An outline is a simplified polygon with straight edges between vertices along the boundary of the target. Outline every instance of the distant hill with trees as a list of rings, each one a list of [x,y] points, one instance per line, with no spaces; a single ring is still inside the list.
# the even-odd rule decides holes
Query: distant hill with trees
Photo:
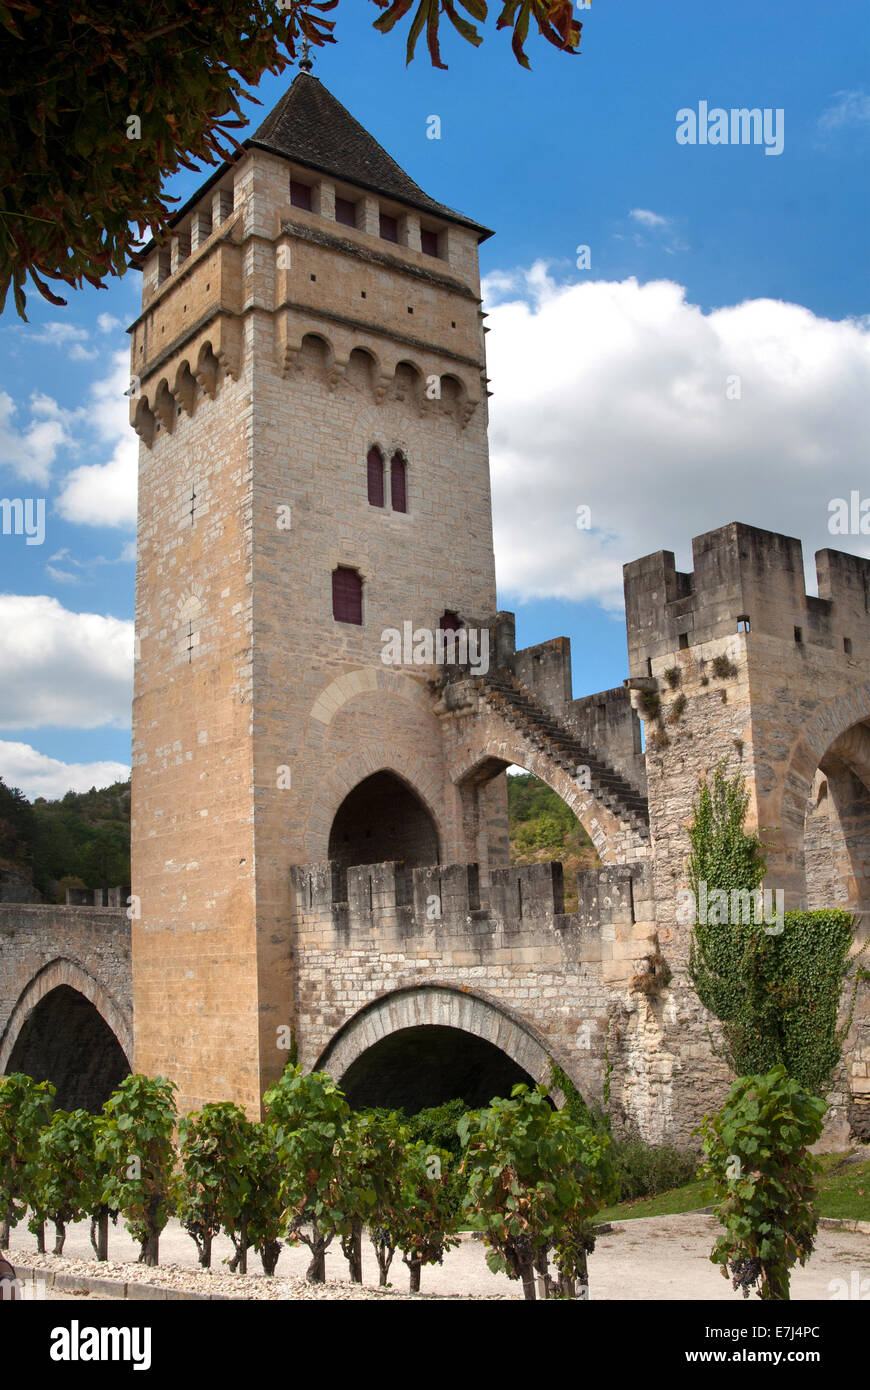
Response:
[[[66,885],[102,889],[130,883],[130,781],[116,782],[110,786],[81,793],[69,792],[57,801],[38,797],[31,803],[19,789],[9,787],[0,778],[0,874],[20,880],[25,876],[46,901],[63,901]],[[507,777],[512,863],[532,863],[558,859],[565,867],[566,905],[576,905],[574,882],[577,871],[599,863],[592,842],[570,809],[550,787],[529,773]]]
[[[26,876],[45,901],[64,901],[66,885],[101,889],[130,883],[130,781],[82,793],[70,792],[56,801],[38,797],[31,803],[18,788],[10,788],[0,778],[0,874],[19,880]]]
[[[532,863],[558,860],[563,864],[565,885],[566,910],[574,910],[577,904],[576,875],[581,870],[595,867],[600,861],[589,836],[568,806],[549,786],[531,774],[507,776],[511,863]]]

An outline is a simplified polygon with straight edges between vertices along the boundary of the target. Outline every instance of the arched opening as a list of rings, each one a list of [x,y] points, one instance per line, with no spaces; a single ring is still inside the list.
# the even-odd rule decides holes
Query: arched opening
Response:
[[[509,1096],[512,1086],[519,1082],[534,1086],[534,1079],[493,1043],[459,1029],[447,1026],[421,1026],[399,1030],[380,1040],[360,1055],[342,1076],[340,1083],[353,1109],[376,1108],[399,1109],[410,1115],[458,1098],[474,1108],[488,1105],[494,1097]]]
[[[811,909],[839,908],[855,914],[855,951],[867,941],[870,926],[870,725],[860,721],[839,735],[820,758],[805,809],[803,846],[807,906]],[[870,1138],[870,991],[862,981],[854,1001],[851,1026],[844,1052],[849,1091],[848,1118],[852,1134],[864,1143]]]
[[[565,912],[577,911],[578,900],[577,873],[600,866],[601,860],[589,835],[571,808],[547,783],[521,768],[512,767],[507,778],[510,864],[530,864],[557,861],[563,865],[565,892]]]
[[[59,985],[42,998],[27,1017],[12,1049],[6,1068],[7,1074],[21,1072],[39,1081],[50,1081],[56,1088],[55,1105],[66,1110],[81,1108],[96,1114],[115,1088],[131,1070],[120,1043],[93,1003],[78,991],[67,985]]]
[[[410,893],[411,869],[441,863],[439,837],[435,821],[420,797],[401,779],[391,772],[381,771],[366,778],[347,795],[336,812],[330,832],[328,857],[340,865],[341,898],[346,898],[348,867],[395,861],[401,865],[401,876],[406,893]]]
[[[346,370],[345,377],[347,384],[360,391],[370,391],[373,386],[376,363],[371,353],[362,348],[354,348],[350,354]]]
[[[807,904],[810,908],[843,907],[859,916],[857,935],[864,939],[870,919],[870,755],[870,728],[862,721],[839,735],[819,761],[806,806],[804,825],[804,854]]]

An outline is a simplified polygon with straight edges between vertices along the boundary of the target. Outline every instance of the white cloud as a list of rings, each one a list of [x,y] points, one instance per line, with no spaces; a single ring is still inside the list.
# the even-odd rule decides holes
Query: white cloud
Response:
[[[670,225],[671,219],[649,210],[637,208],[630,211],[630,217],[645,226],[651,228],[665,228]]]
[[[30,407],[31,421],[23,428],[17,426],[14,418],[19,408],[6,392],[0,390],[0,466],[10,467],[23,481],[46,487],[58,449],[69,441],[68,430],[62,413],[48,397],[37,395],[31,396]]]
[[[114,446],[108,460],[102,463],[81,465],[72,470],[65,479],[57,503],[60,514],[67,520],[78,524],[108,526],[136,526],[138,441],[129,424],[129,398],[123,394],[129,385],[129,362],[127,353],[122,350],[112,354],[111,370],[92,385],[90,403],[85,411],[88,422],[99,438]]]
[[[68,355],[71,360],[94,360],[98,355],[97,349],[83,346],[89,341],[90,335],[88,330],[65,321],[54,321],[46,324],[37,331],[29,331],[26,336],[34,342],[68,350]]]
[[[97,326],[100,331],[106,333],[114,332],[123,328],[122,321],[115,316],[105,312],[101,312],[97,317]]]
[[[818,128],[829,132],[844,126],[870,124],[870,94],[862,90],[837,91],[833,104],[824,110],[818,120]]]
[[[870,443],[870,320],[827,321],[798,305],[759,299],[705,313],[673,281],[593,281],[557,286],[540,263],[530,269],[521,295],[489,309],[488,358],[493,392],[490,435],[498,580],[505,597],[595,599],[615,611],[622,603],[622,564],[659,549],[673,549],[682,568],[691,568],[691,537],[736,520],[804,538],[806,555],[826,546],[868,554],[865,537],[832,537],[827,530],[829,500],[866,485],[866,460]],[[591,507],[591,530],[577,529],[577,507]],[[728,381],[739,376],[740,399],[728,399]]]
[[[66,520],[77,524],[112,526],[135,526],[137,499],[137,449],[135,441],[125,439],[117,444],[111,458],[106,464],[82,465],[73,470],[67,477],[58,500],[58,509]]]
[[[30,745],[18,742],[0,741],[0,774],[7,786],[20,788],[30,800],[40,796],[53,800],[64,796],[68,791],[85,792],[92,787],[102,788],[120,780],[126,780],[130,774],[129,765],[111,761],[101,761],[90,763],[66,763],[40,753]]]
[[[129,727],[133,660],[133,623],[97,614],[71,612],[50,596],[0,595],[0,669],[4,673],[0,688],[0,728],[32,728],[45,725],[92,728],[106,724]]]

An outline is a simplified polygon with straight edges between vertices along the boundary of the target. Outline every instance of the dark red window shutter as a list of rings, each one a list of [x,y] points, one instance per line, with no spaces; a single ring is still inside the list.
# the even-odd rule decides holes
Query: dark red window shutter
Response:
[[[296,207],[301,208],[305,210],[312,211],[312,190],[310,186],[293,179],[290,180],[290,188],[291,204]]]
[[[462,623],[458,615],[454,612],[446,609],[439,621],[439,629],[443,631],[457,631],[461,629]]]
[[[352,227],[356,227],[356,204],[351,200],[336,196],[335,201],[335,218],[336,222]]]
[[[397,244],[399,239],[398,232],[398,223],[397,218],[383,213],[380,213],[380,237]]]
[[[332,573],[333,605],[334,620],[362,625],[362,579],[356,571],[345,567],[339,567]]]
[[[406,464],[401,454],[397,453],[392,457],[390,470],[391,476],[391,501],[393,511],[407,513]]]
[[[367,458],[368,480],[368,501],[371,506],[384,507],[384,459],[379,449],[374,445],[369,451]]]
[[[421,231],[421,248],[424,253],[437,257],[439,255],[438,236],[436,232],[423,228]]]

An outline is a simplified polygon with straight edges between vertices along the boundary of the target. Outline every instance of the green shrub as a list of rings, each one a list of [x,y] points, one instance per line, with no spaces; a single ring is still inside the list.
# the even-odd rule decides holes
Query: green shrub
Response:
[[[119,1085],[105,1104],[97,1126],[96,1159],[108,1171],[101,1201],[107,1208],[124,1213],[128,1232],[140,1243],[139,1261],[148,1265],[157,1265],[159,1258],[159,1237],[175,1207],[175,1161],[174,1133],[177,1117],[174,1096],[176,1085],[165,1078],[131,1074]]]
[[[668,1145],[655,1145],[645,1142],[637,1135],[613,1141],[613,1156],[618,1176],[620,1201],[631,1201],[653,1196],[681,1187],[695,1179],[698,1167],[698,1157],[690,1152]]]
[[[754,1284],[762,1300],[789,1300],[791,1267],[798,1261],[802,1266],[813,1251],[818,1219],[814,1178],[820,1167],[808,1150],[821,1136],[826,1108],[824,1102],[808,1093],[778,1065],[765,1075],[740,1078],[734,1083],[720,1112],[705,1118],[700,1129],[708,1159],[705,1173],[712,1177],[720,1203],[716,1213],[726,1232],[716,1243],[710,1257],[746,1298]]]

